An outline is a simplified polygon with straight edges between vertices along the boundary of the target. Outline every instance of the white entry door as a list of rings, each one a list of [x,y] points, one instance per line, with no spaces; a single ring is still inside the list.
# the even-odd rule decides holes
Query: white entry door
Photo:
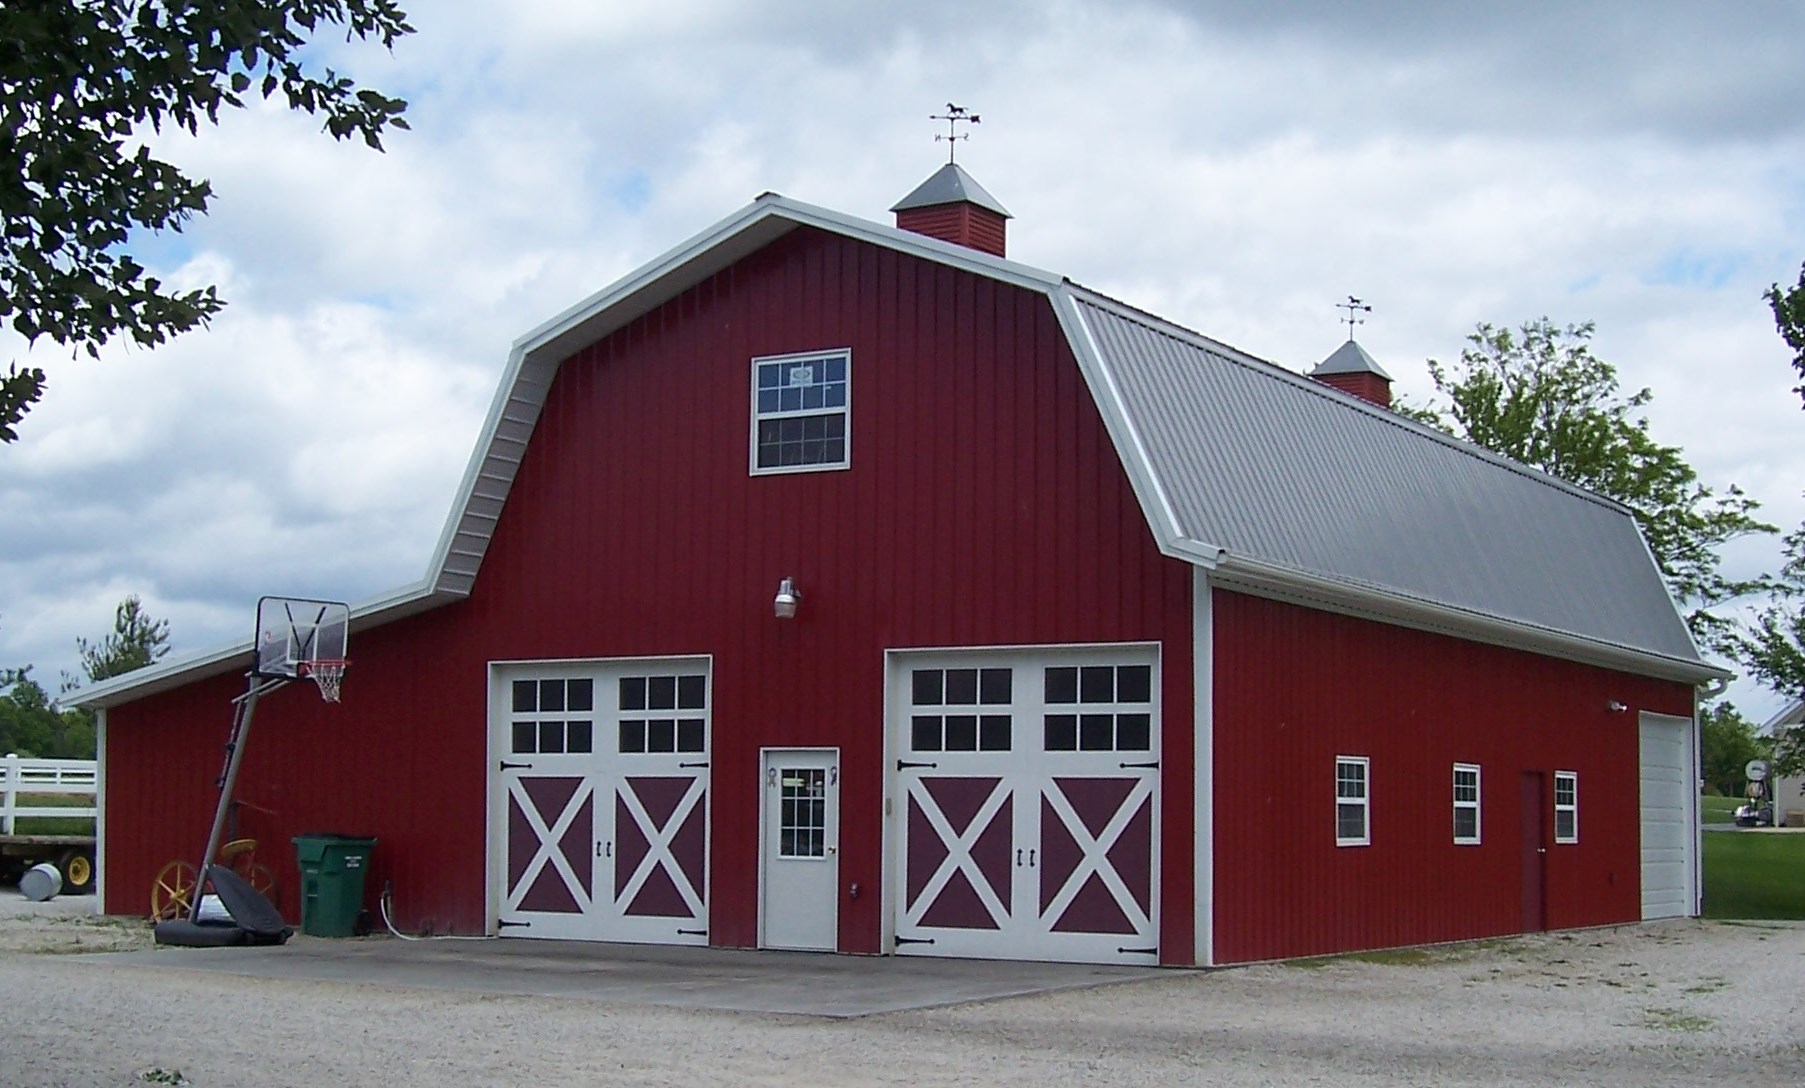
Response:
[[[891,682],[894,765],[895,948],[901,954],[1105,962],[1150,963],[1157,959],[1158,687],[1154,652],[1147,647],[898,655]]]
[[[839,756],[837,749],[768,750],[764,753],[761,852],[762,862],[761,947],[778,949],[833,951],[837,946]]]
[[[708,670],[706,661],[641,661],[527,664],[497,667],[492,685],[491,714],[498,786],[492,834],[499,878],[497,918],[502,935],[657,943],[707,943],[709,744]]]
[[[1639,719],[1640,749],[1641,867],[1642,915],[1644,919],[1693,915],[1695,902],[1697,773],[1693,770],[1692,723],[1688,719],[1645,713]]]

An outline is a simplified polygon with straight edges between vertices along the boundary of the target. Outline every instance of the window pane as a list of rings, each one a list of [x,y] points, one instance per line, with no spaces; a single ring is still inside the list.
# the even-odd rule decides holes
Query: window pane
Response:
[[[593,710],[593,681],[589,679],[573,679],[568,682],[567,690],[568,700],[568,709],[572,711],[587,712]]]
[[[1012,670],[1005,668],[987,668],[980,671],[979,702],[989,705],[1008,704],[1011,700],[1011,690]]]
[[[1150,714],[1123,714],[1117,716],[1117,750],[1138,751],[1150,751]]]
[[[702,718],[680,719],[677,724],[677,748],[678,752],[697,753],[705,750],[705,724]]]
[[[653,719],[646,722],[646,748],[648,752],[667,753],[675,751],[675,724],[673,719]]]
[[[978,747],[977,742],[977,717],[973,715],[948,715],[945,719],[945,746],[947,751],[976,751]]]
[[[516,754],[531,754],[536,752],[536,738],[537,734],[535,723],[527,721],[513,723],[512,730],[512,752]]]
[[[913,749],[918,752],[936,752],[942,750],[941,735],[941,719],[936,716],[915,716],[912,720],[911,740]]]
[[[912,688],[912,700],[915,705],[940,705],[943,701],[943,675],[940,670],[917,669],[913,671]]]
[[[647,684],[648,692],[647,697],[649,709],[674,709],[676,705],[676,678],[671,676],[650,677]]]
[[[1471,839],[1477,837],[1478,831],[1478,814],[1476,809],[1471,807],[1461,807],[1454,810],[1454,837],[1458,839]]]
[[[644,677],[627,677],[619,680],[619,707],[623,710],[638,710],[646,708],[646,683]]]
[[[1011,749],[1011,735],[1012,719],[1007,715],[986,715],[981,717],[979,730],[980,750],[987,751],[1007,751]]]
[[[702,709],[706,704],[706,677],[702,675],[686,675],[678,678],[677,706],[681,709]]]
[[[946,671],[946,700],[949,705],[971,705],[977,703],[977,669],[952,669]]]
[[[1077,751],[1077,716],[1068,714],[1061,715],[1047,715],[1044,720],[1045,728],[1045,748],[1050,751]]]
[[[560,680],[545,680],[540,682],[540,691],[539,695],[541,711],[562,711],[564,707],[564,682]]]
[[[1135,702],[1150,702],[1151,669],[1147,666],[1124,666],[1117,669],[1117,700],[1124,703]]]
[[[1046,702],[1052,704],[1068,704],[1077,702],[1078,684],[1078,669],[1070,667],[1053,667],[1045,669],[1044,688],[1044,697]]]
[[[1555,815],[1555,838],[1564,840],[1576,838],[1576,813],[1570,809],[1557,811]]]
[[[1086,751],[1108,751],[1114,747],[1114,716],[1107,714],[1085,714],[1080,717],[1079,740],[1079,749]]]
[[[537,709],[537,682],[530,680],[517,680],[512,683],[513,697],[513,710],[518,713],[522,712],[531,713]]]
[[[646,751],[646,735],[645,722],[641,720],[622,720],[619,724],[619,751],[623,753],[642,753]]]
[[[572,753],[588,753],[592,751],[593,735],[593,725],[591,721],[571,721],[567,723],[567,750]]]
[[[539,723],[539,736],[538,741],[540,751],[544,753],[560,753],[564,752],[563,723],[558,721],[547,721]]]
[[[1358,804],[1341,803],[1337,805],[1337,838],[1342,839],[1362,839],[1366,837],[1365,818],[1365,806]]]
[[[1089,666],[1081,669],[1081,701],[1089,703],[1114,702],[1114,681],[1115,669],[1110,666]]]

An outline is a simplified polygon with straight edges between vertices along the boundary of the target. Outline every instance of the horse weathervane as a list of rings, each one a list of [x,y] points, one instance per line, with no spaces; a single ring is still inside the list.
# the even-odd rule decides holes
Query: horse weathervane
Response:
[[[1354,340],[1354,329],[1356,325],[1365,323],[1365,319],[1358,314],[1372,312],[1373,307],[1355,296],[1349,295],[1346,303],[1337,303],[1335,307],[1347,310],[1347,315],[1342,320],[1349,326],[1349,341]]]
[[[970,139],[970,132],[959,133],[956,127],[958,123],[977,124],[981,121],[980,116],[965,108],[949,102],[946,107],[947,113],[938,115],[930,115],[930,119],[947,121],[948,125],[948,134],[935,136],[935,142],[946,140],[949,144],[949,164],[955,161],[954,152],[957,141]]]

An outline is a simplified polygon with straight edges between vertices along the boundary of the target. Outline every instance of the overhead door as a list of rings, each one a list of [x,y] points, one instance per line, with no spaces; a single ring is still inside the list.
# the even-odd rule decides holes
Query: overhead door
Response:
[[[498,922],[502,935],[656,943],[707,943],[709,685],[706,661],[641,661],[498,666],[493,675],[491,713],[497,803],[490,836],[498,863]]]
[[[1694,809],[1697,787],[1692,757],[1691,722],[1686,719],[1644,713],[1640,718],[1640,775],[1642,915],[1644,919],[1692,915],[1695,901],[1695,828]]]
[[[1106,962],[1154,962],[1157,956],[1158,712],[1157,662],[1151,647],[895,656],[892,672],[891,736],[894,753],[895,947],[902,954]]]

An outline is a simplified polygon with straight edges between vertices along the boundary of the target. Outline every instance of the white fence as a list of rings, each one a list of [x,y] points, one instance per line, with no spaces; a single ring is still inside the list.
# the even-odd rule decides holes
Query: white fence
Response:
[[[51,817],[96,818],[97,765],[95,760],[65,760],[22,758],[12,753],[0,758],[0,834],[13,835],[17,817]],[[21,794],[43,795],[48,794],[84,795],[91,800],[85,808],[19,804]]]

